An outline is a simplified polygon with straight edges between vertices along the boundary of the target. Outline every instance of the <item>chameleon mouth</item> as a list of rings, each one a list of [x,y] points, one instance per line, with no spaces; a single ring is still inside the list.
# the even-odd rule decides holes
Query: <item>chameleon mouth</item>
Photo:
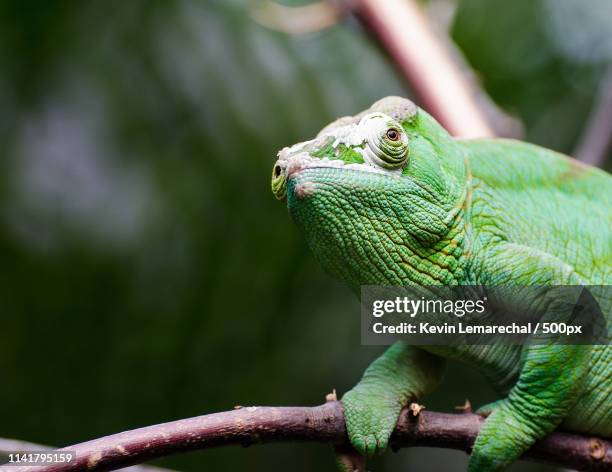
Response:
[[[279,154],[279,158],[273,166],[271,186],[273,194],[278,200],[282,201],[286,200],[287,194],[287,185],[288,181],[294,178],[306,169],[333,169],[358,171],[372,173],[391,177],[397,177],[397,173],[389,170],[380,168],[368,163],[360,163],[348,162],[338,159],[321,158],[311,156],[307,151],[302,151],[292,155],[288,155],[287,149],[283,149]]]

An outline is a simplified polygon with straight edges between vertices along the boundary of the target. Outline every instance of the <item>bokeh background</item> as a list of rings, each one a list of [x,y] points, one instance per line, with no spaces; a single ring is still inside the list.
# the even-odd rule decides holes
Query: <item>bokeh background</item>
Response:
[[[346,17],[319,31],[293,35],[264,26],[256,13],[261,1],[39,1],[3,0],[0,4],[0,134],[2,141],[0,184],[0,435],[53,445],[64,445],[148,424],[232,408],[235,404],[315,405],[334,387],[341,393],[350,388],[381,349],[360,346],[357,300],[347,289],[321,272],[283,207],[269,192],[269,179],[276,152],[283,146],[311,138],[323,125],[341,115],[354,114],[385,95],[398,94],[418,100],[396,72],[389,59],[354,18]],[[447,31],[489,97],[511,117],[512,129],[526,139],[570,154],[575,151],[595,109],[612,63],[612,3],[608,0],[433,0],[421,3],[439,31]],[[214,450],[164,459],[157,464],[180,470],[333,470],[331,452],[326,446],[297,444]],[[448,412],[468,398],[478,406],[494,396],[476,373],[453,363],[442,388],[424,402],[429,408]],[[468,461],[465,453],[435,449],[406,449],[373,462],[374,470],[460,471]],[[553,470],[520,463],[513,470]]]

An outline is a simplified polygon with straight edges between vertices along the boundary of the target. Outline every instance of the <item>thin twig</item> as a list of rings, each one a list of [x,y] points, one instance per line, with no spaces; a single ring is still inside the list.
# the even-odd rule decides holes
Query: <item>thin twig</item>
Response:
[[[307,34],[326,29],[335,25],[343,17],[344,12],[333,4],[323,0],[303,5],[293,6],[289,6],[268,0],[255,3],[250,12],[252,18],[260,24],[268,28],[288,34]]]
[[[6,472],[55,472],[111,470],[176,453],[237,444],[245,446],[273,442],[314,442],[347,445],[347,439],[342,407],[336,400],[314,407],[249,407],[156,425],[120,433],[68,447],[62,450],[76,452],[76,460],[68,464],[58,464],[39,467],[5,467]],[[414,418],[412,411],[406,410],[402,414],[391,439],[391,447],[430,446],[456,449],[469,452],[484,419],[474,414],[449,414],[424,411]],[[589,437],[560,432],[555,432],[534,445],[525,457],[582,470],[609,470],[612,466],[612,441],[603,438]]]
[[[576,158],[581,161],[592,165],[601,167],[604,165],[606,157],[612,143],[612,67],[609,67],[607,72],[601,82],[598,93],[594,100],[593,111],[586,125],[582,136],[576,150]]]
[[[441,43],[436,37],[423,13],[413,0],[343,0],[339,2],[354,13],[369,29],[390,55],[398,69],[423,102],[424,106],[455,136],[465,138],[495,136],[494,132],[488,123],[471,92],[471,86],[461,70]]]

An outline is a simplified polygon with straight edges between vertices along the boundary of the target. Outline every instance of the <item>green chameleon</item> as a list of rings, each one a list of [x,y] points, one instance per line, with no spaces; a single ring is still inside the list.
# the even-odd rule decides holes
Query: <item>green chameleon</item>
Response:
[[[286,200],[290,215],[303,232],[316,258],[329,273],[345,282],[358,295],[361,285],[450,285],[473,284],[608,285],[612,283],[612,176],[557,153],[526,143],[497,139],[458,140],[450,136],[431,116],[406,99],[388,96],[357,116],[341,118],[324,128],[315,139],[280,150],[272,175],[272,191],[279,200]],[[487,418],[475,442],[468,469],[472,472],[502,471],[535,442],[558,427],[605,437],[612,437],[612,347],[608,345],[436,346],[412,346],[397,341],[366,370],[360,382],[342,397],[349,439],[358,452],[370,456],[385,449],[402,407],[433,390],[440,382],[446,358],[460,359],[481,371],[500,394],[501,399],[478,410]],[[602,300],[609,324],[612,300]]]

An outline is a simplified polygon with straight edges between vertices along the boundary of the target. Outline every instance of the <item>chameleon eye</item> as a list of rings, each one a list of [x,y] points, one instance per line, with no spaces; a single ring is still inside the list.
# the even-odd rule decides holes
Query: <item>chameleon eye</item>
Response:
[[[386,135],[387,138],[392,141],[399,141],[400,139],[400,132],[397,130],[393,128],[391,128],[387,130]]]
[[[387,169],[398,169],[404,166],[408,160],[409,150],[409,144],[407,135],[402,128],[401,124],[390,117],[382,113],[373,113],[363,117],[359,124],[362,135],[364,136],[365,146],[363,153],[365,161],[375,165]]]

